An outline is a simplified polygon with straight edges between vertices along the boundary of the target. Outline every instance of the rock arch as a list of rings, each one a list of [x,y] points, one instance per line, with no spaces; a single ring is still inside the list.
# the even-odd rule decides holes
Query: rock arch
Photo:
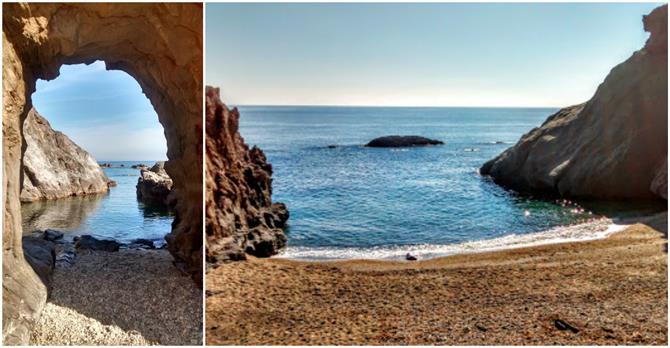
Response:
[[[168,248],[178,264],[182,265],[201,285],[202,277],[202,26],[202,4],[123,4],[119,3],[97,4],[34,4],[3,4],[3,188],[4,211],[3,224],[3,344],[27,344],[33,321],[38,317],[47,297],[44,287],[25,261],[21,245],[22,234],[19,197],[21,185],[21,159],[26,147],[22,140],[22,123],[32,106],[31,99],[37,79],[51,80],[57,77],[61,65],[105,61],[107,68],[125,71],[136,79],[156,110],[164,130],[168,148],[166,169],[173,180],[178,201],[171,233],[167,236]]]

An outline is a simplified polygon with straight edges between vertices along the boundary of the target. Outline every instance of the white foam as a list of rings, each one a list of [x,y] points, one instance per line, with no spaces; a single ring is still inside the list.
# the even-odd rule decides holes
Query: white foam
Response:
[[[611,219],[602,218],[585,223],[568,226],[561,226],[540,232],[524,234],[512,234],[492,239],[473,241],[448,245],[439,245],[429,244],[406,246],[392,246],[361,248],[302,247],[288,247],[276,257],[291,259],[312,260],[363,259],[403,260],[408,252],[420,259],[426,259],[459,254],[483,252],[559,243],[601,239],[625,229],[628,225],[615,224]]]

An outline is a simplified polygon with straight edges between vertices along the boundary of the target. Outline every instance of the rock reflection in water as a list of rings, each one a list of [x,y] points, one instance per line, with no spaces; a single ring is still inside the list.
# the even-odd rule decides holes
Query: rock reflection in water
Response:
[[[37,230],[43,230],[49,228],[54,229],[75,230],[79,229],[86,218],[98,210],[102,199],[109,194],[90,194],[92,195],[77,196],[53,200],[45,200],[21,204],[23,232],[27,234]]]

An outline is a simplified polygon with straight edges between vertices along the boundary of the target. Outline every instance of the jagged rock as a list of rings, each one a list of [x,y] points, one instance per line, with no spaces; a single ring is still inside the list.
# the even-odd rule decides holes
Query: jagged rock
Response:
[[[387,136],[376,138],[372,140],[365,145],[368,147],[406,147],[421,146],[436,145],[445,144],[441,141],[427,138],[419,136],[402,136],[395,135],[391,136]]]
[[[480,174],[491,176],[495,182],[505,187],[525,193],[599,199],[638,199],[667,198],[667,131],[668,127],[667,32],[667,5],[663,5],[644,17],[644,26],[651,34],[644,48],[634,53],[629,59],[615,67],[598,88],[594,96],[586,103],[565,108],[552,115],[539,127],[522,136],[518,143],[481,167]]]
[[[230,110],[220,101],[218,88],[208,87],[206,89],[206,220],[206,253],[208,262],[213,263],[224,261],[245,259],[245,252],[260,257],[266,257],[277,253],[287,242],[283,230],[290,215],[285,205],[280,203],[273,204],[271,199],[272,167],[267,161],[263,151],[256,147],[250,149],[238,132],[239,116],[237,109]]]
[[[174,206],[174,197],[171,195],[173,183],[172,179],[168,175],[164,168],[164,162],[158,162],[149,169],[142,169],[140,173],[140,177],[136,186],[137,198],[147,205],[167,206]]]
[[[39,235],[30,235],[22,237],[22,245],[25,258],[28,263],[39,277],[42,282],[48,291],[51,287],[54,267],[56,262],[55,245],[53,242],[46,240]]]
[[[70,196],[107,192],[109,180],[93,157],[61,132],[53,130],[47,120],[37,113],[36,109],[31,109],[23,125],[25,141],[27,145],[23,160],[23,171],[24,177],[23,186],[20,197],[22,202],[28,202],[46,199],[53,199]]]
[[[97,250],[102,251],[115,252],[119,250],[121,245],[117,242],[113,240],[101,240],[89,235],[83,235],[75,240],[75,247],[79,249]]]

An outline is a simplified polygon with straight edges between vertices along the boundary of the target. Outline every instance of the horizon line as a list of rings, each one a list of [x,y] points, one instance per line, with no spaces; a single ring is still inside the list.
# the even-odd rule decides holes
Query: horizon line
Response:
[[[342,105],[320,104],[243,104],[223,103],[230,107],[332,107],[345,108],[349,107],[354,108],[511,108],[509,109],[518,108],[530,108],[543,109],[564,108],[579,104],[573,104],[566,106],[464,106],[442,105],[418,105],[420,106],[412,105]]]

